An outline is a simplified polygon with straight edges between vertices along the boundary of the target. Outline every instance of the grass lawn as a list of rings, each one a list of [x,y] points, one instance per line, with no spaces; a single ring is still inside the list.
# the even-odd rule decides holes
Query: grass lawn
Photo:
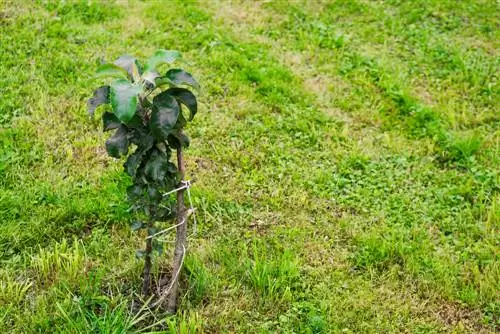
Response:
[[[164,331],[168,333],[494,333],[500,329],[500,197],[499,28],[500,4],[496,1],[415,0],[271,1],[6,1],[0,1],[0,333],[111,333]],[[182,66],[196,77],[203,86],[198,117],[187,130],[193,139],[186,153],[188,178],[196,180],[192,193],[198,215],[198,234],[191,237],[183,274],[180,311],[174,316],[138,309],[143,261],[135,259],[135,251],[143,247],[143,235],[131,232],[125,190],[131,181],[122,172],[123,162],[107,157],[99,119],[89,120],[85,103],[100,82],[92,77],[99,59],[113,60],[125,52],[143,59],[159,48],[180,50],[188,63]],[[157,262],[155,271],[168,273],[172,246]]]

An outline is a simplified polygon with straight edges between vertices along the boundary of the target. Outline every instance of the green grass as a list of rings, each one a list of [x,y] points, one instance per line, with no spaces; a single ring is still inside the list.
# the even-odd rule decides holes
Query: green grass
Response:
[[[289,333],[498,332],[500,308],[499,224],[500,220],[498,78],[498,3],[494,1],[354,1],[131,2],[65,1],[4,2],[0,4],[0,256],[0,331],[12,333],[43,332],[181,332]],[[142,263],[135,258],[135,250],[143,246],[142,236],[130,232],[125,190],[131,181],[121,172],[122,162],[106,157],[100,123],[87,118],[85,103],[97,83],[91,76],[99,59],[111,60],[126,52],[143,58],[158,48],[179,49],[187,60],[185,67],[203,84],[199,117],[189,130],[193,142],[186,155],[189,178],[196,179],[192,193],[198,212],[199,232],[191,241],[183,273],[180,311],[174,316],[146,311],[139,302]],[[166,254],[154,265],[157,272],[168,272],[171,254],[168,243]]]

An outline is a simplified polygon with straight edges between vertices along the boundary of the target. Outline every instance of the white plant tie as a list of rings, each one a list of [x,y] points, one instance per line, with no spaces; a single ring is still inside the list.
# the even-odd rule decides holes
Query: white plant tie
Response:
[[[155,307],[161,304],[168,295],[173,287],[176,282],[177,284],[177,280],[180,273],[182,269],[184,260],[185,259],[186,249],[184,245],[185,244],[182,244],[183,250],[181,261],[179,267],[177,271],[173,277],[172,282],[168,288],[162,294],[162,295],[159,300],[152,305],[152,307]]]
[[[190,189],[188,188],[192,185],[191,184],[190,180],[184,180],[180,182],[183,184],[182,186],[172,190],[164,194],[163,193],[163,197],[165,197],[180,190],[185,189]]]
[[[177,227],[186,223],[187,219],[194,211],[194,209],[190,209],[192,208],[188,209],[186,213],[186,217],[179,223],[169,227],[165,229],[153,234],[146,237],[146,240],[151,239],[157,236],[165,233]]]
[[[173,193],[175,193],[181,190],[186,189],[188,197],[189,205],[185,218],[179,223],[153,234],[146,237],[146,240],[151,239],[168,232],[172,230],[181,225],[185,224],[190,215],[193,215],[193,233],[189,236],[196,235],[197,228],[196,210],[193,205],[190,192],[191,182],[190,180],[182,180],[181,183],[183,185],[164,194],[163,193],[163,198]],[[158,239],[158,241],[165,242],[169,242],[171,241]],[[164,208],[169,208],[163,205],[159,205]]]

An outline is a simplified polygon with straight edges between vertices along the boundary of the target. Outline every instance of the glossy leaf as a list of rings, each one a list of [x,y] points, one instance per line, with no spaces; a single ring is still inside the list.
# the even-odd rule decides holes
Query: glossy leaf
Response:
[[[148,179],[156,182],[158,181],[162,181],[165,177],[167,173],[169,161],[167,155],[162,152],[158,150],[154,150],[145,166],[145,173]]]
[[[181,130],[186,126],[187,122],[185,118],[184,117],[182,112],[180,112],[175,126],[174,125],[174,129],[179,130]]]
[[[130,121],[126,124],[128,128],[139,128],[144,127],[143,121],[142,121],[141,117],[136,114],[135,114]]]
[[[171,81],[174,85],[187,85],[192,87],[197,90],[201,89],[198,83],[191,74],[181,69],[169,69],[165,75],[165,77]]]
[[[190,144],[190,140],[188,136],[186,135],[181,131],[173,131],[168,137],[168,141],[169,145],[176,149],[177,149],[182,146],[184,148],[188,148]]]
[[[189,120],[191,121],[194,117],[197,112],[197,101],[195,96],[192,92],[187,89],[183,88],[179,88],[175,87],[177,88],[171,88],[165,91],[167,93],[175,98],[179,104],[182,104],[186,106],[190,112]]]
[[[170,64],[177,60],[181,59],[182,58],[180,52],[173,50],[168,50],[160,49],[155,52],[152,57],[149,58],[145,66],[145,71],[155,71],[159,65],[167,63],[168,64]]]
[[[172,131],[177,121],[178,115],[179,117],[180,108],[176,100],[170,95],[165,92],[163,92],[154,97],[153,102],[153,109],[150,121],[150,126],[152,134],[159,140],[166,140],[168,136]]]
[[[129,156],[124,164],[124,168],[127,174],[131,176],[131,177],[135,177],[136,175],[137,170],[143,161],[144,158],[148,150],[152,147],[153,143],[152,141],[145,146],[139,146],[134,153]]]
[[[124,164],[124,168],[127,174],[132,177],[135,177],[136,173],[136,172],[142,161],[142,159],[145,153],[145,151],[138,149],[135,152],[129,156]]]
[[[109,99],[110,91],[110,87],[108,86],[102,86],[95,90],[92,98],[90,98],[87,102],[87,110],[91,117],[95,116],[94,115],[95,110],[99,105],[106,104],[110,103],[110,97]]]
[[[109,138],[106,142],[106,149],[109,155],[112,157],[118,158],[123,155],[127,154],[128,150],[127,128],[125,126],[121,125],[115,133],[114,135]]]
[[[103,126],[103,131],[108,131],[110,130],[119,128],[121,126],[121,122],[120,121],[114,114],[109,112],[105,112],[102,116]]]
[[[129,140],[134,144],[141,148],[146,149],[150,149],[153,145],[155,140],[149,132],[147,128],[143,127],[144,128],[137,128],[133,129],[130,133]]]
[[[113,111],[119,120],[124,123],[128,123],[132,119],[136,112],[137,106],[138,96],[137,96],[140,90],[140,87],[136,85],[132,85],[128,80],[120,79],[113,82],[110,86],[110,99]]]
[[[106,63],[99,66],[96,71],[95,77],[99,78],[102,77],[111,77],[127,79],[129,78],[127,71],[123,68],[115,64],[111,63]]]
[[[134,82],[138,82],[140,79],[142,71],[141,65],[135,57],[128,55],[121,55],[114,63],[114,64],[122,68],[128,73],[129,77],[133,79]]]

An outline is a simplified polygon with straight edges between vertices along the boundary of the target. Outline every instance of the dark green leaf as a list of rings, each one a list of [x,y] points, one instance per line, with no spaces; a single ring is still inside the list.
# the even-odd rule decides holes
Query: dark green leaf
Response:
[[[112,113],[108,112],[106,112],[102,115],[103,127],[103,131],[108,131],[114,129],[116,129],[120,127],[121,123],[117,117]]]
[[[184,117],[182,112],[180,112],[175,126],[174,127],[175,130],[181,130],[186,126],[187,122],[185,118]]]
[[[97,68],[95,77],[112,77],[119,78],[128,79],[128,74],[126,70],[119,66],[111,63],[106,63],[101,65]]]
[[[95,90],[94,93],[93,97],[88,100],[87,103],[87,109],[91,117],[93,117],[96,108],[100,105],[110,103],[110,97],[109,99],[110,91],[110,87],[108,86],[102,86]]]
[[[141,197],[143,193],[143,187],[139,185],[135,184],[137,185],[133,185],[127,188],[127,193],[129,200],[134,201],[141,198]]]
[[[152,134],[159,140],[166,140],[166,139],[174,127],[179,116],[180,108],[176,100],[171,96],[165,92],[163,92],[154,97],[153,102],[153,109],[150,122],[150,126]]]
[[[141,66],[137,59],[135,57],[128,55],[121,55],[114,63],[114,64],[124,69],[133,80],[135,82],[139,81],[141,74]]]
[[[140,229],[145,227],[144,223],[140,221],[134,221],[131,225],[131,229],[132,231],[136,231]]]
[[[164,250],[163,244],[157,240],[155,238],[152,243],[152,248],[157,252],[159,256],[163,254]]]
[[[170,146],[176,149],[177,149],[181,146],[184,148],[188,148],[190,144],[190,140],[188,136],[184,134],[184,132],[175,130],[177,131],[174,131],[169,135],[167,139]]]
[[[138,96],[136,95],[140,92],[140,87],[132,84],[126,80],[120,79],[113,82],[110,86],[110,99],[113,111],[120,121],[124,123],[128,123],[136,113]]]
[[[161,201],[162,197],[161,193],[160,193],[156,187],[152,186],[148,186],[148,196],[150,200],[154,202],[158,202]]]
[[[169,164],[168,155],[156,149],[151,153],[148,161],[145,166],[145,174],[147,178],[154,182],[161,181],[165,178],[168,168],[168,162]]]
[[[135,114],[130,121],[126,124],[128,128],[140,128],[144,127],[143,121],[142,121],[141,117],[136,114]]]
[[[160,231],[159,230],[159,229],[155,227],[151,227],[147,229],[147,231],[148,235],[152,235]]]
[[[179,88],[175,87],[176,88],[171,88],[165,91],[167,93],[175,98],[179,104],[183,104],[187,107],[190,112],[189,120],[191,121],[194,117],[197,112],[197,102],[196,98],[192,92],[187,89],[183,88]]]
[[[168,70],[165,76],[167,78],[173,83],[176,85],[187,85],[192,87],[199,91],[200,87],[198,83],[191,74],[181,69],[171,69],[169,70]]]
[[[182,58],[180,52],[173,50],[168,50],[160,49],[155,52],[152,57],[149,58],[147,62],[145,67],[145,71],[150,70],[148,71],[153,71],[157,69],[158,66],[165,63],[170,64],[177,60]]]
[[[184,148],[188,148],[190,144],[190,138],[183,132],[182,132],[173,135],[176,135],[178,140],[179,140]]]
[[[106,142],[106,149],[108,153],[111,157],[119,158],[121,155],[125,155],[128,151],[127,128],[122,125],[118,129],[113,136],[110,137]]]
[[[169,161],[168,167],[167,169],[168,173],[172,174],[176,174],[178,171],[177,166],[174,164],[170,162]]]
[[[138,168],[142,162],[143,157],[145,153],[145,151],[138,149],[134,152],[134,153],[129,156],[124,164],[124,168],[127,174],[132,177],[135,177],[136,173],[136,172]]]
[[[152,147],[153,143],[151,140],[149,143],[143,143],[147,145],[145,146],[138,146],[134,153],[129,156],[124,164],[124,168],[127,174],[132,177],[135,177],[136,175],[137,170],[141,164],[147,151]]]
[[[170,208],[159,207],[159,211],[157,216],[157,220],[162,221],[166,221],[172,219],[176,217],[176,208],[174,204],[172,204]]]
[[[139,127],[137,128],[133,128],[131,132],[130,133],[129,140],[140,148],[147,149],[151,148],[153,145],[155,140],[151,135],[148,130],[144,127]]]

